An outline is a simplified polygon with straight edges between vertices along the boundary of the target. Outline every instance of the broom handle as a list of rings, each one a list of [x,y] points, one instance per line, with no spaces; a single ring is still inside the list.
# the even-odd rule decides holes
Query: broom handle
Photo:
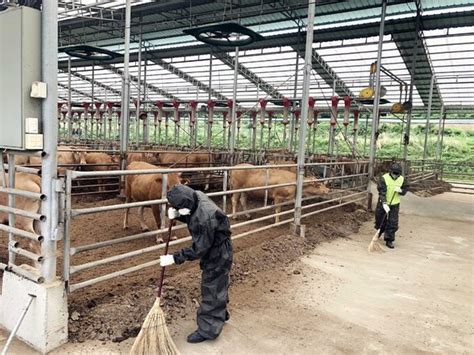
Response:
[[[382,231],[382,227],[386,222],[388,218],[389,212],[387,212],[384,217],[383,221],[382,221],[380,229],[379,227],[378,238],[380,238],[382,232],[380,231]],[[390,203],[389,202],[389,207],[393,201],[394,197],[396,192],[393,193]]]
[[[168,233],[168,237],[166,242],[164,255],[167,255],[168,253],[169,245],[171,237],[172,229],[172,228],[174,225],[174,220],[170,220],[169,222]],[[161,271],[160,282],[158,290],[158,299],[159,297],[160,299],[163,286],[165,273],[165,267],[162,267]]]

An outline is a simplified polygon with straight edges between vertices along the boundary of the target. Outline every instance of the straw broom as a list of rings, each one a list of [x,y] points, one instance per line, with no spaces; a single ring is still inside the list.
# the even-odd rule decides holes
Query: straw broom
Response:
[[[370,243],[368,247],[368,252],[374,252],[378,251],[381,252],[385,252],[385,249],[380,245],[379,240],[381,233],[382,228],[386,222],[387,221],[389,212],[387,212],[384,217],[379,229],[376,232],[372,238]],[[394,192],[389,205],[391,205],[392,202],[396,192]]]
[[[158,290],[158,294],[153,306],[148,314],[136,339],[130,352],[131,355],[179,355],[179,352],[175,344],[172,339],[167,327],[165,316],[160,305],[160,299],[163,286],[165,267],[161,268],[161,276]],[[169,243],[171,238],[171,233],[174,222],[172,219],[169,224],[168,233],[168,237],[165,248],[165,255],[168,254]]]

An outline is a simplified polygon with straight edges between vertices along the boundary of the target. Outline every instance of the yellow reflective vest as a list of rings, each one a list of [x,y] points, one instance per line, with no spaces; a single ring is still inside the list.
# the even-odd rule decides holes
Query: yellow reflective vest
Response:
[[[403,184],[404,180],[404,176],[400,176],[395,180],[393,180],[393,179],[389,173],[387,173],[383,175],[384,180],[387,188],[386,197],[387,204],[391,205],[395,205],[400,204],[400,194],[394,191],[395,187],[397,187],[401,188]]]

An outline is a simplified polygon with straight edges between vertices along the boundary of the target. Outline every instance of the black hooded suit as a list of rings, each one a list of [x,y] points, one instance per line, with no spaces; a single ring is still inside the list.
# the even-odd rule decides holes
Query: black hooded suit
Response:
[[[180,264],[184,262],[200,259],[200,266],[202,273],[201,289],[202,297],[201,304],[197,313],[198,333],[208,339],[214,339],[220,334],[227,316],[229,278],[233,257],[230,235],[231,235],[229,218],[202,192],[196,191],[185,185],[175,185],[167,194],[168,203],[175,209],[189,208],[192,212],[187,216],[181,216],[177,219],[187,224],[192,237],[192,246],[173,253],[175,263]]]

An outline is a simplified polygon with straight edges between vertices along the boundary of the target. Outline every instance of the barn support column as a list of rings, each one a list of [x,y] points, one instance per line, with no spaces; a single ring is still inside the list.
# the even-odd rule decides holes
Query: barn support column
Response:
[[[231,114],[231,125],[230,130],[231,128],[230,143],[230,152],[231,158],[230,162],[231,166],[234,165],[235,161],[236,161],[234,157],[235,153],[236,126],[237,124],[236,109],[237,111],[237,91],[238,71],[239,49],[238,47],[235,47],[234,68],[233,89],[233,93],[232,98],[233,102]]]
[[[430,85],[429,95],[429,99],[426,117],[425,132],[424,142],[423,159],[423,168],[424,166],[424,161],[426,160],[428,153],[428,143],[429,127],[431,115],[432,106],[433,92],[434,87],[435,77],[436,76],[432,75]]]
[[[13,329],[26,305],[31,302],[29,309],[17,333],[17,337],[24,341],[42,353],[46,353],[67,342],[67,300],[64,283],[56,276],[57,252],[56,242],[62,237],[58,227],[58,220],[59,212],[58,201],[57,158],[58,130],[57,109],[57,72],[58,44],[57,1],[44,1],[42,12],[34,15],[38,22],[38,33],[42,33],[39,39],[41,43],[41,79],[47,86],[47,96],[42,102],[43,150],[45,154],[42,160],[42,166],[41,193],[47,197],[41,204],[41,214],[46,216],[46,220],[40,223],[40,234],[45,238],[41,244],[41,254],[44,259],[39,268],[29,272],[41,273],[41,278],[45,282],[34,282],[13,272],[4,272],[1,300],[1,324],[10,331]]]
[[[69,87],[68,94],[68,116],[67,131],[66,135],[68,141],[71,141],[72,137],[72,110],[71,103],[72,105],[71,93],[71,89],[70,91],[71,85],[71,58],[72,57],[68,56],[68,89]]]
[[[303,185],[305,169],[305,145],[306,139],[307,121],[309,108],[308,104],[309,95],[310,79],[312,67],[312,53],[313,33],[316,2],[309,1],[308,8],[307,31],[306,40],[305,57],[303,77],[303,86],[301,110],[301,118],[299,134],[299,141],[297,167],[298,171],[297,178],[295,208],[293,231],[296,235],[304,236],[304,228],[301,224]]]
[[[138,57],[138,62],[137,85],[137,97],[135,115],[136,124],[135,126],[136,146],[138,150],[140,142],[140,117],[141,97],[140,99],[141,94],[141,90],[142,68],[142,57],[141,59],[142,51],[142,32],[140,28],[139,40]]]
[[[413,101],[413,91],[415,82],[415,78],[417,65],[416,61],[417,57],[418,47],[419,40],[418,42],[417,37],[419,36],[419,32],[421,17],[421,10],[418,2],[415,2],[417,7],[416,23],[415,28],[415,44],[412,57],[412,61],[410,71],[411,77],[409,91],[409,101],[410,105],[407,116],[406,121],[406,125],[405,132],[403,138],[404,149],[403,152],[403,170],[404,174],[407,174],[408,164],[407,160],[408,156],[408,148],[410,137],[411,125]]]
[[[122,119],[120,135],[120,168],[125,171],[126,165],[126,158],[125,153],[128,147],[129,135],[129,117],[130,113],[129,108],[130,81],[129,70],[130,42],[131,9],[131,4],[130,0],[126,0],[125,23],[125,32],[124,55],[123,85],[122,104],[121,110],[122,114]]]
[[[212,98],[211,91],[212,93],[212,79],[213,63],[213,59],[212,48],[211,51],[209,61],[209,81],[208,85],[209,89],[208,94],[208,102],[210,102]],[[212,124],[209,120],[209,106],[208,108],[208,112],[207,133],[207,138],[206,136],[207,142],[207,146],[208,150],[210,150],[212,145],[211,138],[212,140]]]
[[[381,65],[383,44],[384,30],[386,11],[387,1],[383,0],[382,4],[380,26],[377,59],[377,63],[375,81],[375,89],[373,113],[371,129],[370,151],[369,158],[369,180],[367,189],[368,193],[368,202],[367,206],[370,211],[372,208],[372,195],[370,187],[370,183],[374,176],[374,170],[376,150],[377,133],[378,129],[379,117],[380,91],[380,69]]]
[[[296,118],[290,111],[290,136],[288,149],[290,153],[291,152],[293,151],[295,136]],[[293,97],[296,98],[297,96],[298,83],[299,63],[299,53],[300,52],[296,51],[296,56],[295,75],[294,84]],[[297,102],[295,99],[293,102],[293,112],[294,112],[296,108]],[[299,31],[298,34],[299,36]]]
[[[438,162],[438,178],[442,179],[442,173],[443,169],[442,162],[442,148],[444,135],[444,131],[446,115],[446,111],[444,105],[441,108],[441,109],[438,126],[437,146],[436,149],[436,159]]]
[[[382,7],[380,25],[379,40],[378,47],[377,62],[375,82],[375,87],[374,102],[372,122],[371,129],[371,133],[369,163],[369,180],[373,179],[374,175],[374,169],[376,150],[376,144],[378,127],[379,115],[380,91],[380,71],[382,56],[383,43],[384,29],[386,12],[387,0],[382,0]]]

